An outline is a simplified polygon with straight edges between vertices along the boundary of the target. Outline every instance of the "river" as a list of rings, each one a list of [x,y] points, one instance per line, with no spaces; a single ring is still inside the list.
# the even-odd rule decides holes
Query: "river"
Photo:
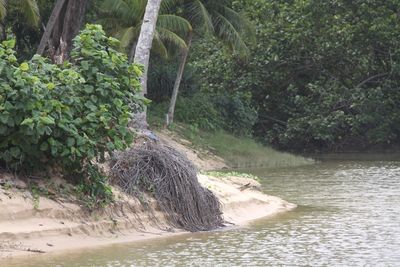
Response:
[[[361,156],[345,157],[338,155],[324,158],[321,162],[312,165],[299,167],[251,170],[260,176],[265,193],[278,196],[299,205],[294,211],[256,221],[244,228],[234,228],[214,232],[189,234],[158,240],[110,246],[99,249],[87,250],[66,254],[48,255],[17,259],[8,262],[8,266],[172,266],[339,266],[400,266],[400,157],[396,155],[387,157],[377,155],[360,160]]]

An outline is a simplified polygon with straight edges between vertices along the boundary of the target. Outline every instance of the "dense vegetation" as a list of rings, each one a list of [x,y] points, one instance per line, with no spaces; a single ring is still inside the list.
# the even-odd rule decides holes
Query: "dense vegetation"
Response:
[[[211,131],[224,130],[239,136],[251,137],[284,150],[336,150],[398,147],[400,140],[400,3],[396,1],[361,0],[351,1],[293,0],[289,1],[255,0],[163,0],[155,2],[160,9],[155,27],[153,47],[150,60],[147,96],[151,99],[150,113],[162,119],[166,117],[189,124],[191,129],[201,129]],[[112,1],[40,0],[0,1],[0,139],[0,165],[15,170],[24,170],[56,164],[71,172],[97,173],[90,163],[96,160],[102,160],[107,152],[128,147],[133,138],[127,127],[129,118],[143,99],[135,95],[145,79],[138,79],[142,74],[140,67],[127,63],[133,60],[149,1],[116,0]],[[108,38],[100,26],[89,25],[75,38],[76,33],[83,28],[81,22],[103,24],[106,33],[120,39]]]
[[[250,16],[256,27],[257,43],[251,46],[251,55],[247,62],[234,57],[222,49],[218,40],[208,39],[199,41],[191,62],[201,86],[200,92],[213,97],[223,95],[251,95],[251,107],[257,110],[257,119],[253,125],[254,135],[262,141],[284,149],[295,150],[340,150],[388,147],[400,144],[400,92],[399,88],[400,24],[400,4],[396,1],[239,1],[233,3],[234,7]],[[215,108],[223,111],[227,106],[217,102]]]
[[[51,168],[61,168],[62,173],[75,179],[82,179],[81,183],[94,185],[86,188],[88,194],[107,194],[104,178],[93,164],[93,160],[104,161],[105,153],[117,149],[121,150],[129,146],[134,138],[128,128],[128,121],[131,116],[133,103],[142,103],[134,94],[140,89],[138,77],[141,73],[139,66],[128,64],[126,56],[112,48],[119,45],[118,40],[106,37],[100,26],[88,25],[74,41],[74,48],[71,53],[73,64],[66,62],[62,65],[55,65],[37,54],[30,60],[18,64],[14,49],[15,40],[3,41],[0,47],[0,162],[3,167],[16,171],[42,171]]]

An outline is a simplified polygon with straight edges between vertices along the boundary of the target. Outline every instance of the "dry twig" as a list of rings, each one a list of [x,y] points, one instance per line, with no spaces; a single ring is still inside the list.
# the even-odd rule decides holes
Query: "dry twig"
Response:
[[[130,150],[114,154],[115,158],[112,163],[111,172],[113,179],[113,183],[121,187],[125,192],[138,198],[145,207],[149,207],[143,198],[143,194],[152,194],[155,198],[162,211],[166,214],[169,222],[173,227],[182,228],[189,231],[200,231],[211,230],[223,226],[223,222],[220,202],[211,191],[201,186],[198,181],[196,169],[192,163],[181,153],[175,149],[152,140],[148,140],[142,144],[138,145]]]

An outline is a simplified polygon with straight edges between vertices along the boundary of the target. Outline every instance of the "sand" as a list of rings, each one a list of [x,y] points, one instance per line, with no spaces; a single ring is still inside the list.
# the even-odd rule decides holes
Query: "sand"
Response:
[[[76,204],[58,202],[41,197],[37,208],[34,207],[34,201],[28,192],[16,189],[0,190],[0,258],[14,257],[20,255],[57,252],[68,250],[101,246],[118,243],[130,242],[185,233],[184,231],[176,229],[169,229],[161,213],[155,214],[160,221],[159,226],[153,225],[147,212],[143,211],[137,201],[117,191],[118,198],[117,203],[101,212],[90,214],[86,214],[80,206]],[[233,177],[213,177],[199,174],[200,183],[214,192],[221,201],[225,220],[235,225],[243,225],[255,219],[291,210],[296,206],[277,197],[265,195],[259,189],[259,184],[255,181],[247,178]]]
[[[14,179],[15,185],[10,188],[0,185],[0,266],[2,258],[6,258],[34,254],[63,252],[85,248],[91,248],[113,244],[158,238],[187,233],[182,230],[170,228],[161,212],[154,212],[159,224],[155,225],[148,212],[144,211],[138,200],[126,195],[114,187],[115,203],[101,211],[89,213],[80,205],[61,198],[52,199],[41,197],[37,201],[25,187],[23,183],[4,173],[0,173],[0,179]],[[296,205],[287,202],[278,197],[266,195],[260,191],[260,184],[252,179],[232,176],[226,177],[215,177],[199,174],[198,179],[201,184],[215,193],[222,204],[223,214],[228,226],[235,225],[239,226],[244,225],[253,220],[294,209]],[[167,134],[159,134],[163,141],[177,148],[187,155],[200,169],[216,169],[225,167],[223,160],[217,157],[196,152],[183,140],[172,140]]]

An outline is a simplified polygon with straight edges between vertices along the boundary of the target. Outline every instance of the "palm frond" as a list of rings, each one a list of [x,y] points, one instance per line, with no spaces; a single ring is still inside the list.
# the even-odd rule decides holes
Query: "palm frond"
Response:
[[[162,40],[160,35],[156,29],[156,33],[155,31],[152,47],[152,50],[162,57],[164,58],[168,58],[168,51],[165,45]]]
[[[223,6],[221,12],[220,12],[235,28],[242,36],[245,36],[253,41],[255,41],[255,28],[251,21],[244,15],[239,13],[238,13],[229,7],[227,6]]]
[[[109,14],[113,17],[116,17],[128,24],[135,24],[139,22],[143,16],[145,11],[147,0],[104,0],[101,7],[101,11]]]
[[[174,9],[184,2],[184,0],[162,0],[160,8],[160,14],[172,13]]]
[[[232,23],[225,17],[218,13],[217,12],[214,22],[216,30],[216,33],[220,39],[231,47],[234,51],[235,52],[242,57],[245,58],[249,55],[249,49],[243,39],[241,35],[236,29]]]
[[[200,28],[203,32],[210,33],[214,31],[214,27],[213,25],[212,18],[205,5],[199,0],[195,0],[188,2],[185,8],[186,8],[187,16],[189,20],[189,21],[193,22],[192,25],[194,24]]]
[[[157,30],[161,40],[164,42],[166,42],[178,48],[183,49],[187,48],[187,45],[185,41],[178,35],[172,31],[168,30],[170,29],[162,28],[158,28]]]
[[[21,12],[24,16],[27,22],[32,25],[36,27],[39,26],[40,17],[39,8],[36,0],[20,0],[21,10]]]
[[[120,41],[121,42],[120,45],[122,49],[127,49],[138,37],[140,33],[140,27],[136,27],[130,26],[132,27],[125,28],[120,31],[116,34],[116,36]]]
[[[163,15],[159,15],[157,22],[157,27],[159,27],[167,29],[176,33],[179,33],[184,35],[191,31],[192,31],[192,27],[189,21],[182,17],[175,15],[169,14],[165,14]]]
[[[97,20],[96,23],[103,25],[106,31],[111,35],[115,37],[120,30],[122,29],[131,26],[127,23],[126,23],[119,18],[114,16],[103,16],[103,17]]]

